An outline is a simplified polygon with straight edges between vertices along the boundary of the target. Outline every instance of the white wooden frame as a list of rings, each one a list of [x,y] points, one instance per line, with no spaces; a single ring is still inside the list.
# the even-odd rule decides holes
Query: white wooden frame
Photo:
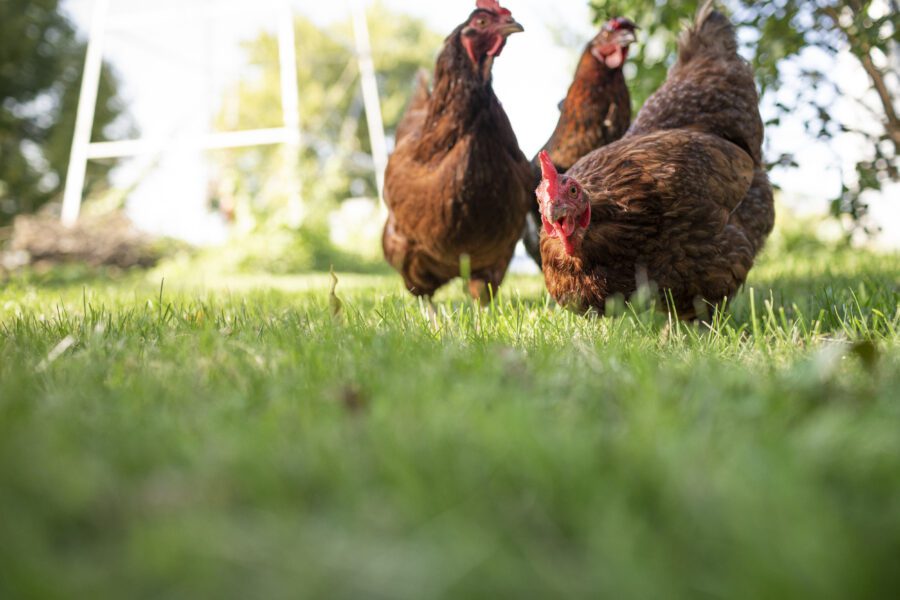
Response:
[[[183,21],[190,18],[201,19],[258,7],[246,2],[231,6],[173,11],[148,11],[139,15],[113,17],[109,15],[110,0],[95,0],[66,183],[61,216],[63,223],[70,226],[76,224],[81,208],[87,163],[91,160],[152,155],[161,151],[160,140],[142,139],[113,142],[91,142],[103,58],[105,38],[110,28],[164,21],[175,18]],[[278,35],[282,106],[284,125],[278,128],[213,133],[203,136],[179,139],[171,143],[196,149],[218,149],[281,144],[293,161],[302,145],[300,124],[296,50],[292,11],[288,0],[275,0],[278,10]],[[361,0],[351,0],[354,33],[365,107],[379,192],[382,198],[384,173],[387,162],[387,150],[374,65],[372,60],[367,20]],[[301,183],[294,168],[289,191],[289,219],[298,224],[302,216]]]
[[[358,64],[360,70],[361,84],[376,178],[379,199],[383,201],[384,181],[384,176],[387,165],[388,155],[376,75],[372,55],[368,25],[362,0],[351,0],[351,6]],[[379,202],[383,209],[383,202]]]

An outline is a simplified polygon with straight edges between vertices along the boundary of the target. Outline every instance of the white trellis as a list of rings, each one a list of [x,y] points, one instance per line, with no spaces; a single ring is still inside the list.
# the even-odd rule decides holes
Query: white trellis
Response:
[[[175,11],[156,9],[139,14],[114,17],[110,15],[110,0],[95,0],[66,183],[62,211],[62,222],[68,225],[74,224],[79,216],[88,161],[93,160],[157,155],[170,141],[147,138],[113,142],[91,142],[106,35],[112,29],[176,19],[183,22],[189,19],[202,20],[242,11],[259,13],[259,3],[245,0],[225,7],[189,7]],[[178,145],[199,150],[235,148],[264,145],[283,145],[290,156],[295,158],[302,143],[300,122],[296,48],[292,11],[288,0],[273,0],[278,24],[279,57],[283,127],[216,133],[178,140]],[[365,110],[372,146],[379,196],[383,188],[383,176],[387,161],[387,151],[374,66],[371,55],[368,26],[362,0],[351,0],[354,32]],[[302,214],[301,183],[294,168],[289,191],[289,213],[297,218]]]

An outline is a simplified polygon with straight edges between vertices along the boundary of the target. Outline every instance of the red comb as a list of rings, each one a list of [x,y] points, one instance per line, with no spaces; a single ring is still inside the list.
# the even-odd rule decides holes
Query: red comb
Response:
[[[622,17],[616,17],[611,19],[605,24],[603,28],[608,31],[617,31],[623,28],[633,30],[637,28],[636,24],[628,18]]]
[[[511,15],[511,12],[500,5],[498,0],[477,0],[476,5],[477,9],[485,10],[500,15]]]
[[[552,189],[556,188],[558,184],[558,172],[550,157],[549,153],[545,150],[542,150],[539,156],[543,179],[549,183],[549,187]]]

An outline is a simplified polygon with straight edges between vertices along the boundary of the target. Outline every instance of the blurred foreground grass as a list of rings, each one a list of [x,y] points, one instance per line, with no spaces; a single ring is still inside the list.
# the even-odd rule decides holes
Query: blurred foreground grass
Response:
[[[184,273],[160,285],[163,274],[38,286],[28,279],[12,280],[0,294],[0,597],[570,597],[887,598],[900,592],[900,257],[847,250],[781,252],[776,248],[764,259],[733,306],[710,326],[670,323],[658,314],[633,310],[614,318],[584,319],[559,310],[544,296],[539,278],[512,278],[496,305],[483,311],[466,303],[455,284],[438,298],[435,324],[393,277],[342,275],[338,290],[344,310],[335,318],[329,309],[328,276],[220,278]]]

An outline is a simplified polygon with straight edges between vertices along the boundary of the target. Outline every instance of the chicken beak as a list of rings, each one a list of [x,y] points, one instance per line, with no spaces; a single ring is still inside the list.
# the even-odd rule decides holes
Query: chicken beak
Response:
[[[550,219],[552,223],[556,223],[569,217],[572,211],[570,207],[565,205],[556,204],[551,207],[550,212]]]
[[[620,46],[625,47],[636,42],[637,40],[635,33],[633,31],[625,30],[619,33],[616,38],[616,41]]]
[[[520,33],[525,31],[523,26],[514,20],[510,20],[509,22],[504,24],[498,28],[497,32],[502,36],[507,37],[515,33]]]

